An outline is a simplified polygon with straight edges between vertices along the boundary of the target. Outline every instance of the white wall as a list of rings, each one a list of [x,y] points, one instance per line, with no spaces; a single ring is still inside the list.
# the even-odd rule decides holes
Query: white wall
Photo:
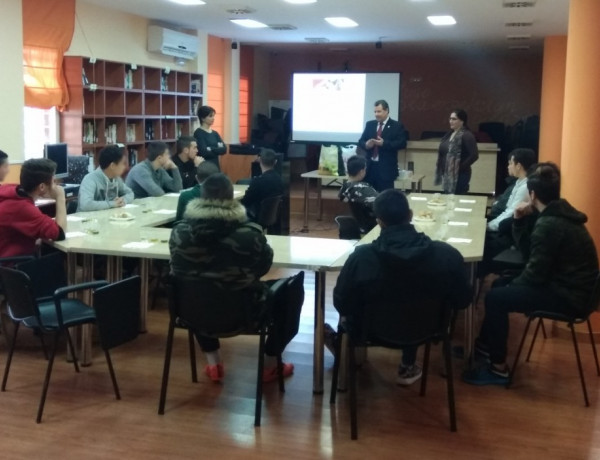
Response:
[[[202,32],[197,32],[199,40],[199,56],[197,60],[190,60],[183,66],[177,65],[173,57],[147,51],[147,27],[150,21],[145,18],[101,7],[78,0],[76,4],[76,19],[74,36],[70,47],[66,54],[72,56],[83,56],[134,64],[152,66],[200,73],[207,76],[207,35]],[[206,91],[206,77],[203,84]]]
[[[23,44],[22,9],[21,0],[2,1],[0,18],[0,60],[2,67],[0,74],[0,99],[2,106],[2,116],[0,124],[0,149],[8,153],[11,163],[23,162],[24,142],[23,115],[24,99],[23,68],[22,64],[23,54]]]

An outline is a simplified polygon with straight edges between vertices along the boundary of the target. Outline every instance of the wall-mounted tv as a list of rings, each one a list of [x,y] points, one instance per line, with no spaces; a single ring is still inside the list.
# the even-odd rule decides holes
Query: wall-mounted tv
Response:
[[[49,159],[55,162],[57,164],[55,178],[59,178],[63,179],[69,176],[68,169],[68,158],[67,143],[59,143],[55,144],[44,144],[44,157]]]
[[[400,93],[400,73],[293,73],[292,108],[292,140],[298,142],[344,143],[356,144],[364,129],[366,121],[374,119],[374,102],[383,98],[388,102],[390,110],[389,114],[392,119],[399,120]]]

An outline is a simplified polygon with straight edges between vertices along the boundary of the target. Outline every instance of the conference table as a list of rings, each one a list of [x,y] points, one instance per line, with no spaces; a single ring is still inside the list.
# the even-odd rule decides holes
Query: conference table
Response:
[[[318,220],[322,220],[322,183],[324,182],[328,185],[334,183],[341,185],[348,179],[348,175],[324,175],[317,170],[307,172],[300,174],[304,181],[304,218],[302,232],[306,234],[309,230],[308,224],[309,204],[309,197],[310,181],[314,179],[317,180],[317,200]],[[394,189],[410,190],[413,192],[421,192],[422,188],[422,182],[426,175],[414,174],[401,179],[397,178],[394,183]]]
[[[134,203],[123,208],[73,214],[68,216],[66,239],[52,243],[55,247],[67,254],[69,284],[77,282],[77,255],[83,259],[82,279],[87,281],[93,277],[93,255],[107,256],[107,280],[112,282],[121,279],[121,257],[132,257],[140,259],[140,276],[142,280],[140,310],[140,330],[145,332],[148,303],[148,282],[150,261],[154,259],[169,260],[170,256],[168,243],[172,229],[159,226],[173,222],[179,194],[167,194],[161,197],[138,199]],[[314,238],[290,236],[267,235],[267,239],[274,252],[272,267],[314,271],[315,277],[314,345],[313,364],[313,391],[320,394],[323,390],[324,358],[324,324],[326,277],[327,272],[340,270],[343,265],[343,256],[353,250],[356,241],[324,238]],[[91,335],[89,327],[82,327],[80,359],[83,365],[90,365],[92,358]],[[235,186],[235,197],[243,196],[243,190],[248,186]]]

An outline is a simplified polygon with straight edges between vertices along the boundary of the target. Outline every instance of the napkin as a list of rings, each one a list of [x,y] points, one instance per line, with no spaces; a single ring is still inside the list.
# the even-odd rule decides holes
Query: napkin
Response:
[[[459,202],[462,203],[474,203],[472,204],[476,203],[476,200],[472,199],[460,199]]]
[[[65,234],[65,238],[74,238],[79,237],[86,236],[86,233],[79,231],[74,231],[72,232],[66,232]]]
[[[154,243],[148,242],[132,242],[121,245],[123,248],[142,249],[146,249],[152,246],[153,246]]]
[[[136,208],[140,206],[136,204],[127,204],[122,208],[128,209],[132,208]]]
[[[410,199],[416,201],[427,201],[427,198],[425,197],[419,197],[411,196]]]
[[[472,212],[472,209],[470,208],[460,208],[456,207],[458,208],[454,208],[454,211],[459,212]]]
[[[72,222],[78,222],[84,220],[84,217],[77,216],[73,215],[68,215],[67,217],[67,221]]]
[[[472,242],[472,239],[465,238],[451,237],[447,239],[448,244],[449,243],[464,243],[468,244]]]
[[[175,210],[163,209],[160,209],[153,211],[153,213],[160,214],[173,214],[177,211]]]
[[[450,226],[467,226],[469,225],[468,222],[456,221],[449,221],[448,224]]]

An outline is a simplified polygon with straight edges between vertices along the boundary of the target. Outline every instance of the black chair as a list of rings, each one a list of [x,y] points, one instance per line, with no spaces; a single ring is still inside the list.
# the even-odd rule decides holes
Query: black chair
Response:
[[[355,218],[351,216],[336,216],[335,221],[338,227],[339,235],[339,239],[354,240],[359,240],[362,236],[361,230],[359,225]]]
[[[256,222],[264,228],[265,232],[271,227],[276,224],[277,220],[279,216],[279,210],[282,202],[283,196],[281,195],[277,195],[263,199],[260,204],[260,208],[258,214]]]
[[[289,283],[275,283],[271,288],[267,300],[253,301],[254,294],[244,290],[235,291],[222,289],[214,282],[170,277],[167,286],[170,316],[158,413],[163,416],[165,407],[175,327],[187,328],[193,381],[197,382],[194,345],[192,331],[208,337],[223,338],[244,334],[259,335],[259,342],[255,413],[255,426],[260,426],[262,403],[262,381],[264,365],[265,340],[267,333],[275,332],[273,306],[276,299],[287,301],[287,296],[280,291],[287,287]],[[286,326],[285,332],[276,338],[279,351],[277,358],[279,374],[279,390],[284,391],[281,354],[285,345],[297,331],[299,319],[299,309],[297,315],[295,333],[293,327],[295,314],[290,311],[288,315],[281,315],[278,321],[283,321]],[[280,322],[277,331],[282,331]]]
[[[349,202],[351,213],[358,223],[361,229],[361,233],[365,234],[374,228],[377,224],[375,217],[372,210],[363,203],[353,202]]]
[[[140,309],[141,279],[138,275],[96,289],[93,294],[93,302],[100,345],[105,354],[116,398],[121,399],[119,390],[109,350],[129,342],[137,338],[140,328]]]
[[[11,257],[4,257],[0,258],[0,266],[6,266],[11,267],[18,263],[28,261],[35,259],[35,256],[15,256]],[[5,322],[4,324],[3,318],[5,315],[5,303],[4,293],[1,282],[0,283],[0,331],[6,335]]]
[[[542,319],[547,319],[566,323],[570,329],[583,393],[585,406],[589,407],[589,401],[579,350],[577,339],[574,327],[575,324],[587,323],[588,330],[596,367],[597,375],[600,376],[600,367],[591,324],[589,319],[590,315],[596,311],[600,304],[600,273],[596,278],[590,298],[584,309],[587,313],[581,316],[545,311],[536,311],[526,314],[528,319],[515,359],[506,387],[509,388],[512,383],[522,349],[530,326],[533,320],[538,319],[538,322],[530,346],[526,360],[528,362],[539,330],[541,326],[543,327]]]
[[[426,277],[406,273],[400,274],[387,270],[389,274],[383,278],[376,292],[382,292],[381,299],[374,299],[362,309],[362,315],[343,317],[338,330],[330,399],[330,404],[335,404],[336,399],[341,352],[344,334],[348,334],[347,347],[347,354],[349,358],[349,384],[351,439],[357,439],[358,432],[357,423],[357,394],[356,375],[357,371],[355,349],[359,347],[374,346],[396,349],[425,344],[425,348],[420,395],[425,396],[431,343],[442,341],[445,364],[450,424],[451,431],[456,431],[456,421],[453,376],[450,346],[450,328],[452,309],[430,286],[436,285]],[[382,301],[391,298],[395,301]]]
[[[73,357],[73,362],[76,372],[80,372],[74,348],[68,329],[74,326],[94,323],[96,319],[94,310],[84,303],[77,299],[67,298],[68,294],[79,291],[96,288],[106,285],[106,281],[98,281],[80,284],[56,289],[51,300],[38,301],[34,287],[33,281],[25,272],[5,267],[0,267],[0,279],[4,287],[8,308],[8,313],[14,324],[14,331],[10,346],[1,388],[2,392],[6,390],[6,386],[19,328],[21,324],[27,327],[36,329],[42,333],[52,334],[54,339],[49,358],[36,420],[37,424],[41,421],[54,360],[60,336],[65,335]]]

